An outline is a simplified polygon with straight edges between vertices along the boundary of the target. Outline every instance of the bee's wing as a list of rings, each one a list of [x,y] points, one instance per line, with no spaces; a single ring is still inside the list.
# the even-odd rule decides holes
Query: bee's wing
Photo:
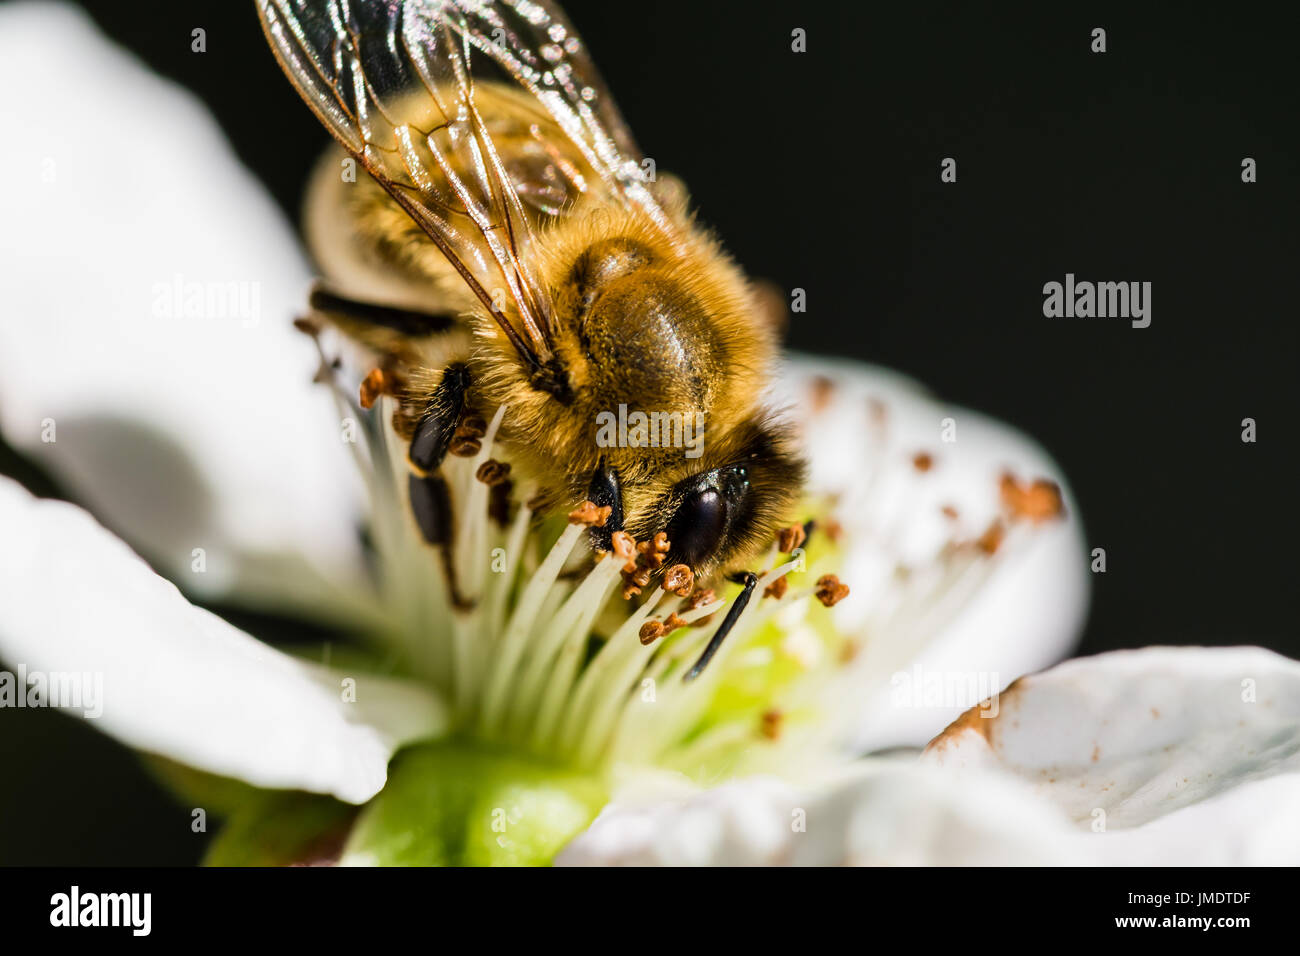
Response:
[[[537,0],[257,0],[262,25],[282,67],[324,124],[430,236],[490,312],[523,359],[537,368],[550,358],[550,301],[531,264],[533,236],[523,205],[554,213],[577,193],[596,192],[625,205],[640,207],[667,232],[669,222],[642,180],[634,144],[575,32],[557,7]],[[529,95],[523,99],[538,107],[538,122],[526,127],[547,162],[520,162],[498,149],[475,101],[475,70],[484,75],[490,64]]]

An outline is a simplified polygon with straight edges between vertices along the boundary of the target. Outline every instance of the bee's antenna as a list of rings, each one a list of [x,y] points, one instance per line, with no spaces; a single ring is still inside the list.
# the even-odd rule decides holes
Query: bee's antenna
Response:
[[[748,603],[759,581],[759,577],[755,573],[746,571],[730,577],[730,580],[743,585],[743,589],[732,602],[725,617],[699,658],[683,678],[683,682],[691,682],[704,670],[738,620]]]

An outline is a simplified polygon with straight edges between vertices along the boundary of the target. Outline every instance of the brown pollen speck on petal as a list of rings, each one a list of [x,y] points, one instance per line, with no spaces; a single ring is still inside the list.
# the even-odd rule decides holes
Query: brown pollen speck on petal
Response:
[[[760,718],[760,732],[762,736],[770,740],[775,740],[779,738],[783,720],[783,715],[779,709],[769,708],[763,712]]]
[[[821,413],[828,406],[835,391],[835,383],[829,377],[822,375],[817,375],[810,384],[812,408],[815,413]]]
[[[995,716],[986,716],[993,698],[988,698],[966,711],[927,744],[925,752],[941,752],[969,730],[981,737],[992,751],[998,751],[997,732],[999,722],[1018,710],[1019,697],[1025,677],[1015,679],[997,697],[999,707]],[[1012,721],[1013,726],[1018,726],[1018,721]]]
[[[1000,482],[1000,493],[1004,509],[1014,518],[1027,520],[1034,524],[1061,517],[1065,514],[1063,498],[1059,485],[1051,480],[1039,478],[1029,482],[1022,482],[1009,473],[1003,473]]]
[[[990,556],[996,553],[1001,546],[1005,537],[1005,530],[1000,521],[995,520],[975,542],[976,547],[985,554]]]
[[[982,737],[990,748],[995,749],[993,725],[997,719],[982,716],[991,700],[986,699],[963,713],[927,744],[926,751],[944,750],[950,742],[965,732],[970,731]]]

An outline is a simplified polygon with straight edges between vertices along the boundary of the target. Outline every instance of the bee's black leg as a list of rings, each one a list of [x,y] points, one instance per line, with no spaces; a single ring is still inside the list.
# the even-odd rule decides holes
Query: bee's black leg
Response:
[[[684,683],[692,681],[703,671],[733,628],[749,602],[760,578],[755,573],[746,571],[730,577],[732,581],[743,584],[743,589],[732,602],[725,617],[699,658],[683,678]]]
[[[384,328],[407,336],[417,337],[432,335],[449,330],[457,324],[454,315],[440,314],[355,300],[331,291],[318,284],[310,292],[309,305],[314,311],[343,318],[363,326]]]
[[[408,481],[408,492],[413,515],[424,538],[429,544],[437,546],[448,545],[452,539],[452,522],[453,518],[448,487],[444,478],[439,474],[424,476],[410,474]]]
[[[408,457],[412,465],[426,473],[436,470],[444,459],[466,405],[466,393],[471,382],[468,368],[463,363],[454,363],[446,367],[415,430],[409,446]]]
[[[415,521],[424,539],[430,544],[438,548],[447,578],[452,601],[457,607],[466,608],[473,606],[460,592],[457,581],[451,551],[454,533],[453,512],[447,483],[440,473],[423,476],[411,474],[408,479],[408,494]]]
[[[463,363],[454,363],[446,367],[415,430],[408,449],[407,457],[415,472],[408,477],[408,494],[414,517],[424,539],[439,550],[448,582],[452,602],[458,607],[465,608],[472,605],[460,592],[451,552],[455,534],[454,519],[448,484],[438,470],[446,456],[466,406],[466,396],[470,383],[469,371]]]
[[[592,477],[588,492],[588,499],[598,507],[611,507],[611,512],[603,527],[592,526],[589,530],[593,547],[603,551],[612,551],[612,534],[623,529],[624,517],[622,495],[617,470],[606,466],[603,456]]]
[[[408,477],[408,495],[414,519],[424,539],[439,550],[450,584],[451,599],[459,607],[468,606],[457,586],[451,552],[455,532],[452,505],[447,481],[438,473],[465,414],[471,378],[468,368],[462,361],[447,365],[429,397],[411,436],[406,456],[414,472]],[[404,337],[421,337],[445,332],[457,326],[456,316],[360,301],[337,293],[318,283],[313,287],[309,299],[310,308],[338,326],[346,334],[382,352]],[[308,329],[315,338],[316,327],[310,324]]]

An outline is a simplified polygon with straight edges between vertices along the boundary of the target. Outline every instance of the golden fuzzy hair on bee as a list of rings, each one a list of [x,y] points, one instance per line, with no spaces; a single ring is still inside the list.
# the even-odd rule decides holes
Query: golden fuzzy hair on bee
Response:
[[[480,338],[475,353],[485,395],[498,402],[513,402],[507,434],[517,434],[541,445],[541,453],[553,460],[558,450],[546,447],[551,440],[570,440],[583,433],[592,437],[590,463],[600,456],[594,441],[596,415],[621,405],[682,415],[705,409],[711,431],[722,431],[743,418],[767,383],[762,379],[776,348],[769,329],[754,317],[745,277],[711,237],[689,226],[671,240],[643,213],[597,205],[543,229],[535,242],[538,269],[552,295],[552,344],[572,395],[568,402],[556,402],[554,396],[528,387],[528,372],[489,321],[475,323]]]
[[[464,413],[487,419],[500,406],[507,407],[497,436],[522,485],[537,489],[536,505],[543,511],[571,508],[588,496],[593,473],[605,469],[618,476],[626,529],[640,538],[664,529],[699,475],[718,469],[745,472],[748,492],[728,520],[724,555],[696,561],[699,574],[749,558],[787,520],[802,480],[802,468],[787,432],[761,403],[777,348],[774,326],[740,269],[690,213],[686,190],[676,178],[662,173],[650,191],[659,209],[619,201],[599,187],[576,193],[549,215],[529,208],[525,232],[516,236],[521,264],[549,304],[542,318],[549,354],[542,369],[500,327],[503,320],[526,339],[517,301],[494,287],[475,294],[447,256],[386,188],[362,171],[353,182],[339,177],[346,155],[335,149],[319,166],[309,190],[306,222],[310,247],[330,282],[358,300],[384,302],[447,316],[456,328],[435,336],[407,336],[340,316],[325,316],[351,338],[372,349],[399,404],[392,423],[407,442],[434,407],[445,369],[457,362],[469,370]],[[534,107],[521,119],[519,96],[479,88],[479,102],[502,155],[527,155],[538,121]],[[688,441],[602,441],[602,423],[639,415],[673,423]]]

